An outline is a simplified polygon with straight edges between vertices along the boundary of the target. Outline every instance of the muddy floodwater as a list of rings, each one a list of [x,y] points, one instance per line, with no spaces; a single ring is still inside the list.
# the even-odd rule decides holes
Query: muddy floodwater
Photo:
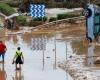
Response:
[[[70,75],[61,69],[57,67],[57,63],[61,61],[65,61],[66,59],[74,54],[81,55],[85,55],[86,57],[86,59],[83,65],[87,66],[88,67],[98,69],[99,66],[100,68],[100,65],[95,65],[95,61],[98,56],[100,56],[100,46],[88,46],[83,44],[83,40],[85,39],[85,34],[84,27],[82,30],[79,26],[78,28],[72,29],[71,28],[72,32],[70,30],[66,29],[66,30],[61,32],[55,31],[50,33],[46,32],[42,33],[40,31],[35,33],[34,31],[24,32],[19,32],[21,31],[14,33],[16,32],[6,32],[6,33],[5,37],[1,37],[0,39],[4,41],[7,47],[7,50],[5,58],[5,64],[0,63],[0,80],[73,80]],[[20,46],[23,53],[25,59],[25,63],[22,66],[22,70],[16,71],[15,69],[15,65],[12,64],[12,60],[15,53],[16,49],[19,45]]]
[[[56,41],[55,38],[55,34],[42,34],[37,32],[36,34],[35,34],[31,32],[14,32],[7,31],[5,37],[1,37],[0,39],[4,41],[7,47],[7,51],[5,57],[5,64],[0,63],[0,80],[72,80],[68,73],[67,73],[61,69],[57,67],[57,62],[61,60],[66,60],[65,47],[66,46],[64,42]],[[19,45],[20,46],[24,56],[25,62],[22,66],[22,70],[16,71],[15,69],[15,65],[11,63],[14,56],[16,49]],[[56,46],[56,53],[55,50],[55,44]],[[57,35],[58,37],[61,35]],[[0,59],[1,61],[1,57]]]

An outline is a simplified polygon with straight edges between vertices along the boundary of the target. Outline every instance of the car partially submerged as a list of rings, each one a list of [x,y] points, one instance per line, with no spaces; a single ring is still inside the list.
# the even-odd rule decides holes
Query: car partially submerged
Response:
[[[100,34],[100,7],[96,6],[98,5],[91,4],[87,4],[85,8],[85,12],[84,12],[86,19],[86,34],[87,38],[93,40],[97,39]]]

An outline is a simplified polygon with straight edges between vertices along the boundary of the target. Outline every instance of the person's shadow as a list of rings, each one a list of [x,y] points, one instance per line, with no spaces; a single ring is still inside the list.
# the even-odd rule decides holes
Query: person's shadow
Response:
[[[22,75],[22,71],[20,70],[16,70],[15,72],[15,76],[12,77],[12,80],[24,80],[24,76]]]
[[[6,72],[4,68],[4,63],[0,63],[0,80],[6,80],[7,77]]]

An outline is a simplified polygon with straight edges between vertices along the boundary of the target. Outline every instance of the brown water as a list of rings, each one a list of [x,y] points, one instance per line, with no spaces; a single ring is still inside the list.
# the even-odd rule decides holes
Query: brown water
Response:
[[[5,58],[5,62],[4,66],[1,62],[0,67],[0,80],[48,80],[72,80],[68,73],[62,70],[57,67],[57,62],[61,61],[62,60],[66,60],[65,45],[65,43],[64,42],[56,41],[56,53],[55,50],[55,40],[54,33],[50,34],[46,34],[38,32],[36,33],[29,32],[22,33],[18,32],[16,35],[15,32],[10,32],[9,34],[5,34],[7,35],[0,38],[0,39],[4,41],[7,47],[7,50]],[[14,56],[16,49],[19,45],[20,46],[23,53],[25,59],[25,63],[22,66],[22,70],[16,71],[15,69],[15,65],[12,65],[12,60]],[[57,37],[60,37],[58,34]],[[58,77],[59,76],[61,77]]]
[[[91,45],[85,45],[83,44],[83,40],[82,39],[78,41],[73,41],[72,44],[73,48],[76,49],[77,53],[76,51],[76,54],[81,55],[85,55],[86,56],[86,60],[85,65],[91,67],[100,67],[100,64],[97,64],[95,63],[100,56],[99,52],[100,54],[100,46],[98,42],[98,45],[93,44]]]
[[[0,64],[0,75],[4,78],[2,79],[0,77],[0,80],[67,80],[71,80],[71,78],[68,73],[67,73],[63,71],[57,67],[57,62],[61,61],[65,61],[67,58],[68,57],[74,54],[80,55],[84,55],[86,56],[86,60],[84,65],[91,68],[91,67],[95,67],[96,68],[100,66],[100,65],[95,65],[94,63],[96,59],[99,55],[100,50],[100,46],[96,46],[92,45],[93,46],[87,46],[83,44],[83,40],[85,39],[84,35],[85,36],[84,28],[80,31],[78,30],[82,28],[75,28],[75,31],[73,28],[72,31],[67,29],[61,32],[61,31],[56,33],[55,35],[55,32],[48,33],[49,31],[45,33],[37,32],[21,32],[23,33],[18,32],[17,34],[11,32],[4,37],[1,37],[0,39],[4,41],[7,46],[7,50],[5,58],[5,63],[4,65]],[[11,64],[12,62],[13,57],[15,53],[16,49],[19,45],[20,46],[22,51],[23,51],[24,59],[25,57],[25,62],[23,66],[21,71],[17,71],[15,70],[15,66]],[[58,77],[59,76],[61,77]]]

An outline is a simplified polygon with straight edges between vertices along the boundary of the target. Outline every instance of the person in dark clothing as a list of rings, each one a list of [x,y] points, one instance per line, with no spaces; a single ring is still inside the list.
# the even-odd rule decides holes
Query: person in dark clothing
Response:
[[[14,64],[15,62],[16,70],[20,70],[21,68],[21,64],[25,63],[24,62],[24,58],[22,52],[20,51],[20,47],[18,47],[14,57],[13,60],[12,64]],[[18,66],[19,64],[19,68]]]

